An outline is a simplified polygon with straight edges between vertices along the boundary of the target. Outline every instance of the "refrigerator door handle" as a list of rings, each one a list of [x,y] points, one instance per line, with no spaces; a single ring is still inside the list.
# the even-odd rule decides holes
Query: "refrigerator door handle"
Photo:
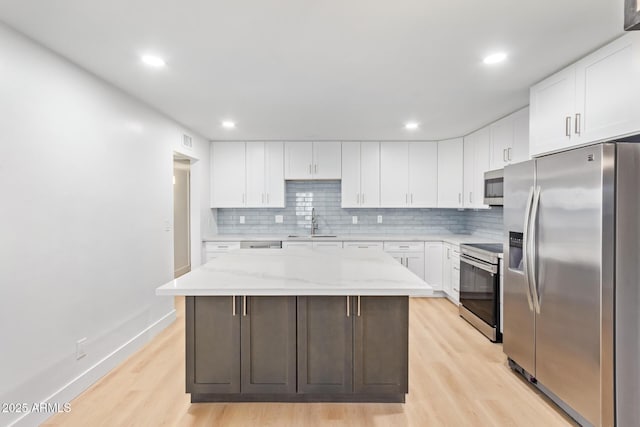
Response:
[[[533,298],[531,288],[531,282],[529,272],[529,252],[528,248],[529,244],[529,228],[531,216],[531,209],[533,201],[534,191],[534,187],[530,187],[525,211],[523,231],[524,231],[523,240],[524,241],[523,248],[523,271],[525,280],[527,287],[527,300],[530,311],[534,311]]]
[[[536,276],[537,276],[535,261],[537,242],[536,235],[537,227],[538,205],[539,207],[541,189],[539,185],[534,192],[534,198],[532,206],[529,245],[527,249],[529,261],[531,288],[533,292],[533,301],[536,312],[540,315],[541,296],[541,292],[539,292],[537,280]]]

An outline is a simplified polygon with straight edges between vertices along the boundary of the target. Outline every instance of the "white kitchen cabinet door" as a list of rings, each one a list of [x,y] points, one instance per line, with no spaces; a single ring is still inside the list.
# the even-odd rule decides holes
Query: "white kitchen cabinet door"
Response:
[[[576,86],[576,109],[573,119],[573,133],[580,138],[580,144],[583,144],[625,135],[640,130],[640,109],[637,105],[640,94],[640,33],[632,32],[616,40],[583,59],[575,64]]]
[[[463,144],[463,207],[468,208],[473,208],[473,193],[475,190],[475,183],[476,179],[475,170],[475,150],[477,135],[477,131],[464,137]]]
[[[380,207],[380,143],[376,142],[361,142],[360,147],[360,207]],[[344,184],[344,175],[343,177],[343,186]]]
[[[490,207],[484,203],[484,175],[490,168],[490,156],[491,152],[490,139],[490,129],[486,127],[475,133],[474,145],[473,186],[470,197],[470,207],[478,209],[486,209]],[[466,198],[470,196],[465,193]]]
[[[405,253],[404,256],[406,261],[406,267],[416,275],[423,280],[425,279],[425,264],[424,253]]]
[[[463,174],[463,138],[457,138],[438,142],[438,207],[445,208],[462,208]]]
[[[445,294],[449,296],[452,295],[452,257],[453,255],[451,245],[444,243],[442,249],[443,247],[442,266],[442,288]]]
[[[290,180],[305,180],[312,179],[313,159],[313,142],[286,142],[284,146],[285,148],[285,179]]]
[[[529,150],[529,109],[528,107],[513,113],[513,117],[514,133],[513,144],[510,151],[509,149],[507,155],[509,165],[510,164],[522,162],[530,159]]]
[[[370,249],[383,250],[383,242],[365,241],[347,241],[343,243],[343,248],[360,249]]]
[[[285,207],[285,191],[284,168],[284,143],[273,141],[264,143],[265,163],[265,174],[264,178],[265,196],[265,201],[264,205],[267,207]]]
[[[437,207],[438,203],[438,142],[412,142],[408,144],[408,169],[409,173],[408,178],[409,203],[411,207]]]
[[[262,207],[265,203],[265,149],[264,142],[247,142],[246,147],[246,207]]]
[[[313,142],[313,162],[312,175],[313,179],[321,179],[325,180],[332,179],[341,179],[341,142],[329,141],[325,142]]]
[[[495,122],[490,125],[491,151],[490,168],[493,170],[502,168],[509,163],[509,155],[512,149],[514,137],[514,119],[512,115],[510,115]]]
[[[245,207],[246,176],[245,153],[245,142],[213,142],[211,146],[211,208],[241,207]]]
[[[341,158],[342,164],[341,202],[341,208],[355,208],[360,207],[360,179],[361,175],[360,150],[360,142],[342,142],[342,154]]]
[[[573,119],[575,112],[576,76],[575,65],[567,68],[537,84],[530,89],[530,155],[534,156],[562,149],[571,146],[574,135],[572,131]]]
[[[390,255],[397,261],[403,265],[404,267],[404,253],[402,252],[386,252]]]
[[[380,142],[380,201],[381,207],[407,207],[409,203],[408,184],[408,143],[404,142]]]
[[[441,291],[443,288],[443,242],[425,242],[424,265],[424,279],[427,284],[433,287],[433,291]]]

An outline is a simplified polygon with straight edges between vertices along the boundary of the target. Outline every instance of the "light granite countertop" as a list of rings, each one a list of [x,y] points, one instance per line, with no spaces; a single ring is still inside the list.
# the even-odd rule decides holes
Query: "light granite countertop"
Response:
[[[246,249],[234,250],[156,289],[156,294],[170,296],[182,295],[187,296],[278,296],[282,295],[367,296],[428,296],[433,294],[433,288],[387,254],[375,249],[353,249],[319,250],[308,248],[289,248],[280,250]]]

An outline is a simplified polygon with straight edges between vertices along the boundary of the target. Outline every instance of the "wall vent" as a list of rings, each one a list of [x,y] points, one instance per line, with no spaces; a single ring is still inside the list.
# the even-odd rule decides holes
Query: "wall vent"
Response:
[[[183,137],[182,146],[186,148],[191,149],[193,148],[193,144],[192,137],[191,137],[188,135],[184,134]]]

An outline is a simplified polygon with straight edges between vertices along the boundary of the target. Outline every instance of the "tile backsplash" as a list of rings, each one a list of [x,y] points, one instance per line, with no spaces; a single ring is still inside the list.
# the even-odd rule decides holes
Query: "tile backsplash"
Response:
[[[217,224],[219,234],[308,234],[311,226],[311,209],[315,208],[319,234],[441,234],[456,233],[471,234],[498,239],[502,237],[502,207],[479,211],[471,210],[443,209],[405,209],[373,208],[341,209],[341,181],[286,181],[286,208],[217,208]],[[283,223],[275,223],[275,215],[283,215]],[[239,216],[245,216],[245,223],[240,225]],[[382,215],[382,223],[377,223],[378,215]],[[353,216],[357,216],[357,224],[353,224]]]

